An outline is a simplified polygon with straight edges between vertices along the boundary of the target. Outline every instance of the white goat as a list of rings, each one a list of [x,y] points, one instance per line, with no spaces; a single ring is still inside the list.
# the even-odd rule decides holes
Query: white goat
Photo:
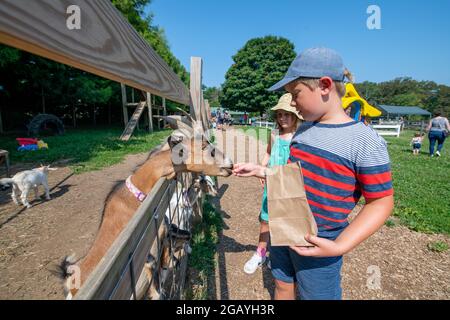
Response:
[[[3,185],[12,184],[12,192],[11,196],[15,204],[19,205],[17,198],[17,194],[20,189],[21,193],[20,197],[23,205],[30,209],[31,206],[27,199],[30,190],[34,188],[36,200],[41,198],[38,194],[38,186],[43,184],[45,191],[46,199],[50,200],[48,181],[47,177],[49,171],[58,170],[55,168],[50,168],[50,166],[42,166],[39,168],[33,169],[20,172],[16,174],[11,178],[6,178],[0,179],[0,184]]]

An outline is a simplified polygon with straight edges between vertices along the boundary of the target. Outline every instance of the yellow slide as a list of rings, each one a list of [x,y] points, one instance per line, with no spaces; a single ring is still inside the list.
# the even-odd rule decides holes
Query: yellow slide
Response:
[[[381,116],[382,112],[372,106],[364,99],[359,95],[352,83],[346,83],[346,93],[342,100],[342,104],[344,109],[345,109],[354,104],[361,108],[361,116],[368,117],[377,117]]]

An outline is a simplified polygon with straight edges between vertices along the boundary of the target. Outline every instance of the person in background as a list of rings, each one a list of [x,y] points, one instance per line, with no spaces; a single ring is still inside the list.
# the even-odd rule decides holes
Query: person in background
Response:
[[[416,133],[412,139],[411,142],[411,144],[413,148],[413,150],[412,150],[414,155],[418,155],[420,152],[420,148],[421,148],[424,137],[424,134]]]
[[[428,137],[430,142],[429,151],[430,157],[434,157],[434,147],[437,140],[438,144],[436,154],[436,156],[440,157],[442,148],[447,135],[450,131],[450,127],[449,120],[445,117],[442,116],[440,112],[436,112],[434,118],[431,119],[426,129],[429,132]]]

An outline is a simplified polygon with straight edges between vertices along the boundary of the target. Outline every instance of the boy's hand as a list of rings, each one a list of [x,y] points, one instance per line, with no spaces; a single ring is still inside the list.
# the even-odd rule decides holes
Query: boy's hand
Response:
[[[251,163],[239,163],[234,165],[233,170],[233,174],[237,176],[246,177],[255,176],[260,178],[264,178],[264,173],[265,167]]]
[[[314,245],[314,247],[309,247],[293,246],[289,247],[301,256],[322,257],[329,257],[340,256],[345,253],[343,249],[339,246],[339,244],[333,241],[315,236],[307,235],[304,239]]]

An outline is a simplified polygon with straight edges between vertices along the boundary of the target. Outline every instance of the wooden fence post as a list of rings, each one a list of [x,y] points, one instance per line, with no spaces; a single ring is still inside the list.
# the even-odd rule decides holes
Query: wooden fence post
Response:
[[[163,113],[164,116],[167,116],[166,102],[166,98],[162,97]],[[166,122],[164,119],[163,124],[163,128],[167,127],[166,126]]]
[[[202,83],[202,59],[199,57],[191,57],[190,82],[190,94],[191,98],[190,111],[191,116],[195,119],[199,121],[201,120],[201,115]]]
[[[148,91],[146,94],[147,105],[148,109],[149,123],[149,132],[153,132],[153,123],[152,110],[152,106],[151,95]]]
[[[2,117],[2,108],[0,104],[0,134],[4,133],[3,132],[3,128]]]
[[[124,126],[126,127],[128,123],[128,118],[127,101],[126,86],[122,83],[121,82],[121,86],[122,104],[123,110]]]

